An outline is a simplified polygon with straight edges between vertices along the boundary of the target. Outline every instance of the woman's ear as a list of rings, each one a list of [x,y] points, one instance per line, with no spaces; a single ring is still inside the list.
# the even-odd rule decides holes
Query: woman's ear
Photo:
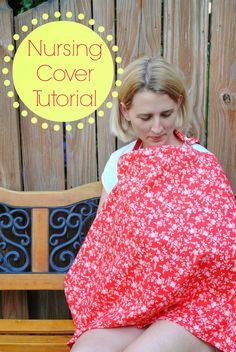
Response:
[[[177,105],[178,103],[178,108],[182,105],[183,101],[183,97],[181,94],[178,99]]]
[[[120,111],[124,118],[128,121],[130,121],[129,114],[127,109],[124,103],[122,102],[120,102],[119,109],[120,107]]]

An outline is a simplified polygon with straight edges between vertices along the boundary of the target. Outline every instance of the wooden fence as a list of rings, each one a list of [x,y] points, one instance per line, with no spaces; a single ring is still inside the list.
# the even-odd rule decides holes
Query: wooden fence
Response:
[[[31,20],[36,17],[40,24],[55,20],[53,13],[60,10],[62,20],[66,20],[66,11],[72,11],[73,17],[69,20],[76,20],[78,13],[85,13],[85,18],[82,23],[86,25],[91,17],[95,19],[95,31],[99,25],[103,25],[108,33],[113,35],[114,39],[109,45],[117,44],[124,66],[137,57],[144,55],[161,55],[178,66],[185,73],[192,109],[192,131],[218,158],[232,184],[232,189],[236,191],[235,171],[236,167],[236,118],[235,114],[236,102],[235,88],[236,84],[235,37],[236,0],[214,0],[211,5],[209,0],[64,0],[50,0],[29,11],[14,17],[5,0],[0,0],[0,74],[2,78],[0,92],[0,185],[14,190],[55,190],[69,188],[100,179],[103,168],[111,152],[121,145],[109,132],[109,111],[103,103],[105,115],[102,119],[94,114],[97,123],[90,125],[86,123],[82,131],[74,128],[63,135],[63,129],[56,133],[49,127],[46,131],[30,123],[31,115],[24,119],[20,114],[25,107],[20,101],[20,109],[12,108],[12,102],[7,96],[7,90],[14,86],[4,87],[2,69],[7,66],[11,71],[12,62],[5,64],[3,59],[7,52],[7,46],[13,41],[12,37],[24,24],[32,28]],[[22,293],[16,296],[2,294],[2,315],[6,317],[15,316],[24,317],[28,315],[26,294]],[[43,20],[41,13],[49,13],[49,20]],[[48,304],[51,308],[54,298]],[[64,163],[66,152],[66,168]],[[24,302],[19,305],[19,299]]]

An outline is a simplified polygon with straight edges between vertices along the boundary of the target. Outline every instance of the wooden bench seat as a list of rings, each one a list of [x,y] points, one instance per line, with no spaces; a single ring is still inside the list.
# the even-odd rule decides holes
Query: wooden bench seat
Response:
[[[73,260],[65,264],[64,252],[60,252],[62,247],[66,248],[66,253],[75,256],[95,216],[102,187],[100,181],[68,190],[51,192],[17,192],[0,188],[0,244],[2,243],[0,250],[0,289],[9,292],[15,291],[38,290],[63,290],[64,277]],[[23,319],[0,319],[0,352],[42,352],[47,351],[64,352],[69,351],[67,344],[73,333],[73,323],[71,319]],[[17,248],[21,248],[23,242],[26,248],[22,248],[22,253],[28,252],[26,261],[30,262],[25,266],[23,258],[17,263],[8,261],[9,252],[16,253]],[[16,248],[13,252],[12,243],[16,240]],[[63,256],[53,255],[57,252]],[[22,219],[24,214],[26,220]],[[61,223],[65,225],[63,229]]]
[[[69,348],[65,347],[69,336],[63,335],[23,335],[22,336],[16,335],[1,335],[1,352],[23,352],[21,351],[30,352],[36,351],[39,352],[45,352],[49,351],[62,352],[69,351]]]
[[[71,320],[18,320],[7,319],[0,321],[0,352],[19,351],[55,351],[64,352],[69,350],[66,345],[73,332],[73,324]]]

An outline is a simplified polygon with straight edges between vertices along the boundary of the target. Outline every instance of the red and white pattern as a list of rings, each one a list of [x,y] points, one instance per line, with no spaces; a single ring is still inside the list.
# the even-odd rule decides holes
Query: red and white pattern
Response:
[[[65,279],[65,292],[75,325],[75,333],[70,345],[84,332],[90,329],[126,326],[144,327],[160,319],[170,320],[184,327],[197,337],[225,352],[236,352],[236,247],[235,224],[235,200],[228,181],[213,154],[200,152],[190,147],[196,140],[185,140],[183,147],[169,146],[153,147],[135,150],[122,156],[118,164],[118,183],[112,191],[96,218],[76,258]]]

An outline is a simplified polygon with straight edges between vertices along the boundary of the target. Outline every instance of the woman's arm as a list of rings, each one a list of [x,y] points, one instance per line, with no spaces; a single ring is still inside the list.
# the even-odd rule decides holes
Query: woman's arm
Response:
[[[102,205],[107,198],[108,197],[108,193],[105,191],[104,187],[103,187],[100,200],[98,207],[97,213],[98,211],[99,213],[99,209],[100,210]]]

